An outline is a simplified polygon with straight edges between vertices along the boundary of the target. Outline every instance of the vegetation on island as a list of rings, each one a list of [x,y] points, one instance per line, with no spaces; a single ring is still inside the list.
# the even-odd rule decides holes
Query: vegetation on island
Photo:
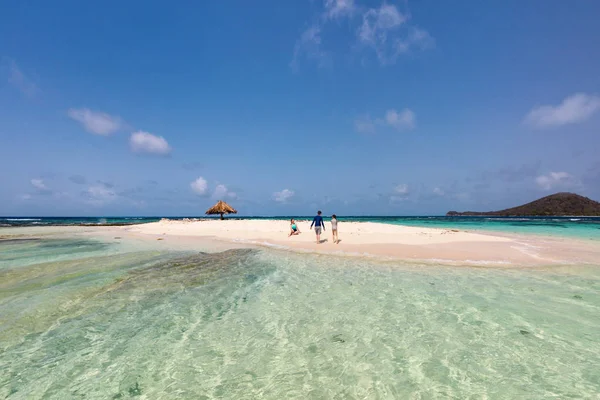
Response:
[[[600,203],[583,196],[577,194],[565,192],[562,192],[547,196],[523,205],[499,211],[483,212],[475,212],[471,211],[463,212],[451,211],[447,213],[447,216],[600,216]]]

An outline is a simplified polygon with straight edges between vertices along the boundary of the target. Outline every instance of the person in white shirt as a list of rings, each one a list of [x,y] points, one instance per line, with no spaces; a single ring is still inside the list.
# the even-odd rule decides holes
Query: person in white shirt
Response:
[[[331,218],[331,225],[333,242],[336,244],[340,243],[339,242],[338,231],[338,222],[337,217],[334,213]]]

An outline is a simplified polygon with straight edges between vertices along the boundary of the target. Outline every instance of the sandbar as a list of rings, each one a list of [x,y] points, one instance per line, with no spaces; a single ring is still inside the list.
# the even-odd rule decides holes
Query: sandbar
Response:
[[[327,225],[321,237],[322,242],[318,244],[308,221],[297,221],[301,234],[289,237],[289,221],[279,220],[212,220],[188,221],[164,219],[158,222],[119,228],[133,234],[175,241],[196,238],[211,238],[232,243],[270,247],[305,252],[354,256],[366,256],[479,265],[517,265],[521,266],[584,263],[597,264],[600,259],[600,241],[589,243],[575,239],[543,237],[534,235],[512,235],[487,232],[472,232],[455,229],[446,229],[406,226],[369,222],[339,222],[339,243],[333,243],[330,230]]]

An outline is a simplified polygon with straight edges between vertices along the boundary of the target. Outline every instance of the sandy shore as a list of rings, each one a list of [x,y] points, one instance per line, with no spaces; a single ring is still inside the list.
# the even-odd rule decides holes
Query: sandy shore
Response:
[[[345,255],[376,256],[395,258],[459,262],[481,265],[491,264],[504,265],[532,265],[564,263],[597,263],[600,258],[600,244],[561,238],[549,238],[467,232],[458,230],[403,226],[366,222],[339,223],[339,244],[333,243],[328,223],[320,244],[316,244],[315,233],[309,229],[310,223],[305,221],[297,221],[301,234],[289,238],[289,221],[264,220],[164,221],[120,228],[132,234],[168,241],[188,241],[194,238],[211,238],[238,244],[242,243],[263,246],[267,246],[320,253],[332,253]]]
[[[290,245],[299,244],[313,244],[317,246],[314,231],[310,229],[310,223],[303,221],[296,222],[301,234],[288,237],[289,231],[289,221],[269,220],[223,220],[197,221],[163,220],[159,222],[136,225],[129,229],[135,232],[154,235],[203,236],[214,236],[222,239],[237,240],[262,240]],[[339,224],[339,237],[341,241],[339,245],[376,244],[394,244],[417,245],[465,242],[507,242],[511,239],[500,237],[447,229],[438,229],[402,226],[368,222],[348,222]],[[330,229],[326,226],[326,230],[321,236],[322,246],[333,245]]]
[[[220,220],[198,221],[164,220],[154,223],[125,226],[61,226],[10,228],[0,228],[0,239],[36,237],[62,237],[83,236],[105,240],[126,240],[130,243],[138,243],[140,249],[218,251],[234,248],[269,247],[289,251],[389,259],[412,260],[445,264],[507,267],[582,264],[598,265],[600,261],[600,241],[573,239],[565,237],[551,237],[483,232],[468,232],[460,230],[402,226],[367,222],[339,222],[339,244],[333,244],[328,222],[320,244],[316,244],[314,232],[309,229],[310,222],[298,221],[301,235],[289,237],[289,221],[264,220]]]

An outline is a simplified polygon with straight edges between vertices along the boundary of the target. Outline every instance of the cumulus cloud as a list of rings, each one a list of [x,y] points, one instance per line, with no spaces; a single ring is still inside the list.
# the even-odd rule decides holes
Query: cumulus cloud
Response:
[[[290,199],[295,195],[295,191],[287,189],[283,189],[283,190],[279,192],[275,192],[273,195],[273,199],[278,202],[283,203],[287,202]]]
[[[68,110],[68,116],[74,120],[82,124],[86,131],[98,135],[107,136],[114,133],[123,128],[123,122],[119,117],[113,116],[106,113],[93,111],[86,108],[77,109],[73,108]]]
[[[438,187],[435,187],[433,190],[433,194],[439,196],[443,196],[445,195],[445,191],[442,189]]]
[[[435,41],[431,35],[425,30],[413,27],[405,37],[397,39],[394,46],[391,60],[395,61],[397,57],[414,49],[423,51],[435,46]]]
[[[206,196],[208,193],[208,184],[206,180],[202,177],[198,177],[196,180],[191,183],[190,184],[191,189],[197,194],[201,196]]]
[[[132,134],[130,138],[130,143],[132,151],[139,153],[144,153],[158,155],[166,155],[171,152],[171,148],[166,140],[161,136],[156,136],[150,133],[142,131],[137,131]]]
[[[398,130],[409,129],[413,129],[415,126],[416,120],[415,114],[412,110],[405,108],[399,112],[393,109],[386,112],[385,118],[385,122],[390,126]]]
[[[236,193],[229,190],[225,185],[221,184],[220,184],[216,186],[216,187],[213,194],[213,197],[217,199],[223,199],[228,198],[233,199],[237,199],[237,195]]]
[[[358,32],[359,42],[372,49],[376,54],[381,64],[390,64],[395,62],[399,55],[409,52],[413,48],[423,50],[434,45],[434,39],[424,30],[412,27],[408,29],[408,34],[401,29],[409,19],[409,14],[404,14],[399,11],[395,5],[384,2],[379,8],[372,8],[363,13],[362,24]]]
[[[8,82],[18,89],[22,94],[28,97],[32,97],[36,95],[39,90],[36,84],[22,71],[14,60],[8,58],[4,58],[2,64],[4,64],[8,77]]]
[[[322,30],[324,25],[330,20],[351,16],[356,9],[354,4],[354,0],[325,0],[324,5],[324,10],[316,21],[303,31],[296,43],[294,49],[293,58],[290,65],[295,71],[298,67],[299,60],[303,57],[317,63],[319,67],[329,66],[331,62],[329,54],[322,49]]]
[[[398,184],[394,189],[394,191],[396,194],[405,195],[409,194],[409,188],[407,184]]]
[[[551,172],[545,175],[541,175],[536,178],[536,183],[541,189],[545,190],[549,190],[557,188],[563,188],[575,186],[577,184],[577,180],[570,174],[566,172]]]
[[[296,70],[301,55],[309,60],[316,61],[319,66],[331,66],[333,50],[323,51],[323,32],[327,30],[328,34],[334,28],[341,28],[340,20],[344,19],[357,34],[347,38],[348,42],[347,48],[369,49],[375,52],[381,64],[393,64],[399,56],[414,49],[422,50],[435,46],[435,41],[427,31],[407,24],[410,18],[410,14],[400,12],[396,6],[383,1],[379,7],[362,9],[356,6],[354,0],[324,0],[322,11],[314,17],[312,22],[308,28],[304,30],[295,45],[293,59],[290,65]],[[333,43],[341,41],[337,40]]]
[[[326,18],[338,18],[352,15],[356,10],[354,0],[325,0],[324,9],[325,7],[324,16]]]
[[[393,193],[390,195],[389,199],[391,203],[404,201],[408,199],[410,194],[410,189],[408,185],[406,184],[399,184],[393,189]]]
[[[31,185],[35,188],[36,193],[41,194],[47,195],[52,193],[52,191],[46,184],[42,179],[31,179],[30,181]]]
[[[83,195],[86,199],[88,203],[97,206],[101,206],[111,202],[117,199],[118,195],[111,189],[103,185],[96,185],[90,186],[87,190],[83,192]]]
[[[329,63],[328,55],[321,47],[321,27],[318,25],[313,25],[303,31],[294,48],[293,58],[290,65],[294,70],[298,70],[298,63],[300,58],[304,57],[309,60],[315,61],[321,67],[326,67]]]
[[[363,21],[359,33],[360,40],[364,42],[386,41],[388,33],[392,30],[399,27],[408,20],[409,17],[399,12],[395,5],[384,3],[378,8],[372,8],[366,11],[363,17]]]
[[[525,118],[525,123],[536,128],[549,128],[582,122],[588,119],[600,110],[600,97],[595,95],[590,95],[583,93],[577,93],[565,98],[558,106],[546,105],[534,108],[529,112]]]
[[[392,109],[388,110],[382,118],[373,119],[368,115],[361,116],[355,120],[354,125],[356,131],[360,133],[366,133],[371,134],[376,132],[377,127],[389,127],[399,131],[415,129],[416,123],[416,115],[410,108],[405,108],[399,111]]]
[[[43,180],[41,179],[31,179],[30,183],[38,190],[48,190],[48,189]]]

